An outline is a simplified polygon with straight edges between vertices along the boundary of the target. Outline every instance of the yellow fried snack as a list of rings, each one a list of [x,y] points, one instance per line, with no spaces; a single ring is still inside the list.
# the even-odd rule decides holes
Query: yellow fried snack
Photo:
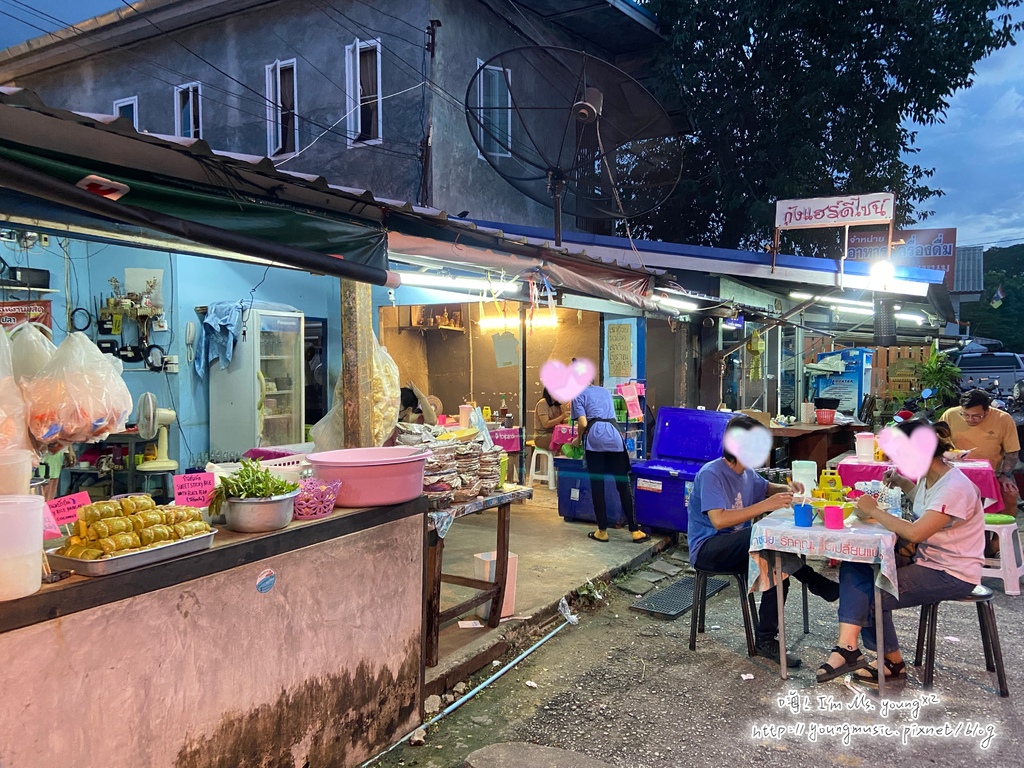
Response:
[[[206,532],[210,529],[208,524],[202,521],[188,521],[172,526],[173,529],[178,539],[183,539]]]
[[[145,495],[135,495],[122,498],[119,501],[123,514],[127,515],[150,510],[155,509],[156,505],[151,496]]]
[[[101,550],[80,545],[71,545],[57,550],[57,555],[62,555],[66,557],[84,560],[92,560],[99,559],[105,553]]]
[[[141,544],[145,546],[167,541],[171,541],[174,537],[174,530],[170,527],[162,524],[158,524],[142,529],[138,533]]]
[[[90,541],[107,538],[116,534],[131,532],[133,529],[133,522],[129,518],[123,517],[115,517],[97,521],[90,525],[88,529],[88,537]]]
[[[110,537],[98,540],[96,544],[104,553],[109,554],[129,549],[141,547],[141,543],[138,534],[133,533],[120,533]]]
[[[188,522],[192,519],[189,508],[183,507],[164,507],[165,524],[172,525]]]
[[[131,521],[135,531],[139,532],[148,527],[164,523],[164,513],[158,509],[135,513],[126,518]]]

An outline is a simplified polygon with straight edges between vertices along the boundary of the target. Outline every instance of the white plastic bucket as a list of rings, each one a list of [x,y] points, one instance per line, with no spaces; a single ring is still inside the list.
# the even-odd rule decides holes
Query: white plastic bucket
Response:
[[[856,434],[856,457],[858,461],[869,462],[873,461],[875,448],[875,435],[870,432],[861,432]]]
[[[32,452],[21,449],[2,449],[0,453],[0,495],[29,495],[30,487],[32,472]]]
[[[31,595],[41,588],[43,540],[44,498],[36,495],[0,496],[0,529],[4,532],[0,539],[0,601],[11,600]]]

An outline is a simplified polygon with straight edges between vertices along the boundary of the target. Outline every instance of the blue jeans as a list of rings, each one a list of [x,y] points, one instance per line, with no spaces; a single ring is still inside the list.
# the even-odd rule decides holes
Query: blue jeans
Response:
[[[899,648],[898,640],[891,615],[894,609],[925,605],[969,595],[975,586],[941,571],[913,563],[897,569],[898,598],[887,592],[882,592],[883,634],[886,654],[894,652]],[[874,605],[874,568],[869,563],[842,562],[840,570],[840,595],[838,613],[838,622],[862,627],[861,637],[864,647],[876,652]]]

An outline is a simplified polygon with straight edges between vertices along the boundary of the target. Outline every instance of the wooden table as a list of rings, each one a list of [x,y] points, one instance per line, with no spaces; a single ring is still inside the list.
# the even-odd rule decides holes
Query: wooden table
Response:
[[[854,433],[870,429],[867,425],[823,425],[798,423],[787,427],[772,427],[770,431],[776,440],[787,440],[789,444],[789,461],[806,460],[814,461],[820,467],[825,467],[828,460],[853,448]]]
[[[483,497],[428,514],[424,615],[424,653],[426,666],[436,666],[438,662],[439,630],[442,624],[463,615],[472,609],[487,602],[491,602],[488,623],[491,628],[499,626],[505,591],[508,563],[511,503],[533,497],[532,489],[506,485],[505,489],[493,496]],[[467,515],[493,508],[498,508],[495,577],[494,582],[442,573],[442,565],[445,533],[448,525]],[[441,582],[453,584],[478,590],[476,595],[454,606],[442,611],[440,607]]]

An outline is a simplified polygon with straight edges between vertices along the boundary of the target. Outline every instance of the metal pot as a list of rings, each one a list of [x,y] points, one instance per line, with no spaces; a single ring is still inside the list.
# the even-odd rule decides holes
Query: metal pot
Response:
[[[250,533],[275,531],[286,527],[293,517],[294,501],[299,493],[299,488],[289,493],[271,497],[242,499],[236,498],[227,498],[223,508],[227,528],[234,531]]]

